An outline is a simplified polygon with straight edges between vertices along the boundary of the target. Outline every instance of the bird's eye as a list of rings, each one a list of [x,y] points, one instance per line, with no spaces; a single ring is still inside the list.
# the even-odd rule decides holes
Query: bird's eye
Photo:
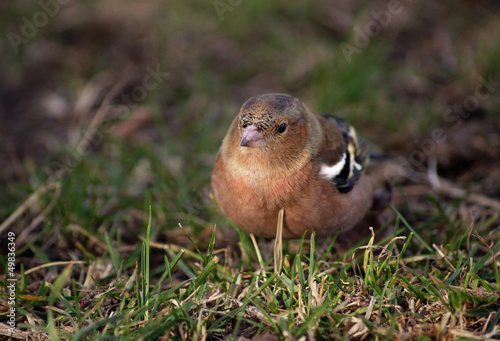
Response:
[[[286,123],[282,123],[276,130],[277,132],[281,134],[282,133],[286,130],[287,125]]]

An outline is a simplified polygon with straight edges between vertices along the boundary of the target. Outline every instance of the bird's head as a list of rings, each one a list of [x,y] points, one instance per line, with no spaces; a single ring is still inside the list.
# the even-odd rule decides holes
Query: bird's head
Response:
[[[245,159],[253,156],[253,163],[258,162],[270,167],[278,167],[295,168],[299,159],[303,159],[313,144],[310,140],[319,134],[312,134],[313,127],[317,122],[314,116],[300,100],[292,96],[284,94],[263,94],[251,98],[244,103],[232,126],[231,139],[232,151]]]
[[[246,148],[266,148],[270,150],[280,149],[281,150],[303,145],[305,137],[307,138],[307,133],[308,124],[305,113],[306,109],[300,100],[292,96],[284,94],[263,94],[251,98],[245,102],[240,111],[238,118],[238,127],[240,139],[240,146]]]

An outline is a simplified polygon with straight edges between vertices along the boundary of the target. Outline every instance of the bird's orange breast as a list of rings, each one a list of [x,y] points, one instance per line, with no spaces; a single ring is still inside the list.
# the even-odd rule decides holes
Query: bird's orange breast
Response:
[[[304,233],[309,232],[314,228],[318,236],[334,235],[341,229],[348,229],[358,222],[370,208],[372,200],[372,189],[363,177],[358,185],[349,194],[339,194],[332,182],[319,177],[319,169],[314,169],[311,163],[299,171],[287,176],[283,176],[279,174],[267,177],[256,174],[252,176],[245,176],[230,171],[222,157],[218,155],[212,175],[212,185],[215,197],[220,206],[229,219],[241,228],[256,235],[270,238],[275,237],[278,213],[281,208],[285,208],[285,216],[283,238],[300,238]]]

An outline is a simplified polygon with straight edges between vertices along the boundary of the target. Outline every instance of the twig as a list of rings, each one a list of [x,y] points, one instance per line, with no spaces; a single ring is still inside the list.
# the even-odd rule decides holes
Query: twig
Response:
[[[274,267],[275,273],[279,275],[281,272],[283,264],[283,257],[282,238],[283,226],[284,212],[284,208],[282,208],[279,212],[278,217],[278,221],[275,241],[274,248]]]

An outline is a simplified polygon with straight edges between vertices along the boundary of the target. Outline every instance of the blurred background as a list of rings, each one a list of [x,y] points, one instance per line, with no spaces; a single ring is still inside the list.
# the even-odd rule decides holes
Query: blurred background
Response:
[[[267,92],[286,92],[302,99],[312,110],[333,113],[346,118],[365,137],[394,160],[393,167],[380,172],[382,178],[390,178],[396,186],[396,206],[414,222],[439,223],[428,219],[448,201],[462,215],[469,216],[472,204],[480,207],[476,219],[489,219],[498,215],[500,164],[500,3],[492,0],[432,1],[403,0],[298,2],[253,0],[167,1],[25,0],[0,3],[0,215],[4,230],[17,232],[19,246],[50,259],[73,257],[98,247],[91,236],[119,235],[124,243],[136,243],[148,220],[148,205],[152,206],[155,231],[173,231],[162,239],[175,242],[183,238],[177,223],[201,237],[209,225],[230,226],[210,198],[210,171],[223,136],[242,103],[251,96]],[[475,193],[478,199],[464,206],[463,193]],[[427,196],[443,195],[439,205]],[[18,209],[18,215],[4,223]],[[430,169],[434,177],[425,178]]]

